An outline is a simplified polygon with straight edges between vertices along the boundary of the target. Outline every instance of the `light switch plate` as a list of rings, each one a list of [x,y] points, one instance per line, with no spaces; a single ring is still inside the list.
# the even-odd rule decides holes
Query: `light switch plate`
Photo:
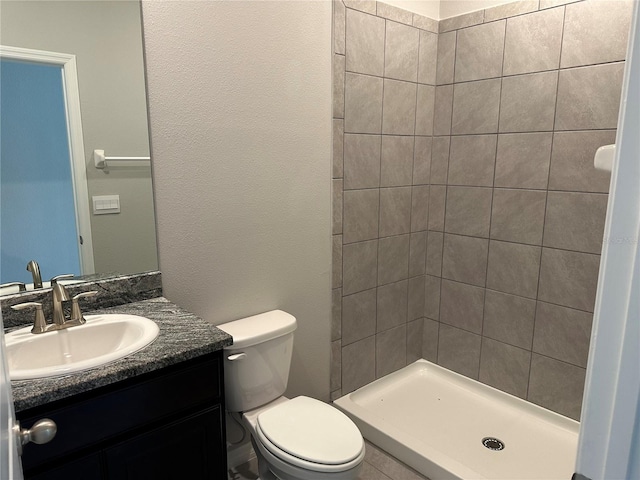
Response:
[[[115,214],[120,213],[120,202],[119,195],[103,195],[99,196],[92,196],[93,212],[95,215],[110,214]]]

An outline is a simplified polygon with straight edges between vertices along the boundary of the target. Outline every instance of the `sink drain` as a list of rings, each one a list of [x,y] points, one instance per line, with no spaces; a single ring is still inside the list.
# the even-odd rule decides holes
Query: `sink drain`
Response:
[[[505,444],[500,440],[496,438],[492,437],[486,437],[482,439],[482,444],[487,448],[491,450],[498,451],[502,450],[505,448]]]

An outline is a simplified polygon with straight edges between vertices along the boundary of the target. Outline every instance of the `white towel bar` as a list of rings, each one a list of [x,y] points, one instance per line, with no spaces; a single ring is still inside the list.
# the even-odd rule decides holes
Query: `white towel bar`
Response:
[[[104,169],[108,167],[107,162],[114,161],[150,161],[150,157],[106,157],[104,151],[105,150],[94,150],[94,160],[95,168],[100,169]]]

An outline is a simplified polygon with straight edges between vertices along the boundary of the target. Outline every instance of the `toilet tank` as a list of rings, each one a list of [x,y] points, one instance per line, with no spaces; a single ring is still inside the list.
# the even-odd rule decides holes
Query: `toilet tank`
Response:
[[[224,372],[226,409],[231,412],[247,411],[266,404],[284,394],[287,386],[293,346],[293,333],[296,328],[296,318],[280,309],[272,311],[222,324],[216,326],[233,337],[234,344],[224,348]]]

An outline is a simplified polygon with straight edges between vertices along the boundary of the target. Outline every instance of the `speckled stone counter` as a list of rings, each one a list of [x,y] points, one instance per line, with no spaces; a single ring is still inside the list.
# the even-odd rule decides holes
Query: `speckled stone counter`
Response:
[[[157,271],[129,275],[101,274],[74,278],[82,283],[70,284],[65,286],[70,296],[89,291],[98,291],[98,295],[82,300],[81,307],[84,312],[158,297],[162,295],[161,273]],[[44,288],[38,290],[1,296],[0,303],[4,327],[9,328],[21,326],[32,321],[23,313],[10,308],[14,305],[26,302],[37,302],[42,303],[45,318],[50,319],[52,315],[51,288]]]
[[[12,382],[15,409],[18,412],[110,384],[219,350],[232,344],[232,337],[200,318],[186,311],[162,297],[91,311],[85,311],[85,314],[112,313],[125,313],[147,317],[157,323],[160,329],[159,335],[153,343],[132,355],[100,367],[65,376]]]

